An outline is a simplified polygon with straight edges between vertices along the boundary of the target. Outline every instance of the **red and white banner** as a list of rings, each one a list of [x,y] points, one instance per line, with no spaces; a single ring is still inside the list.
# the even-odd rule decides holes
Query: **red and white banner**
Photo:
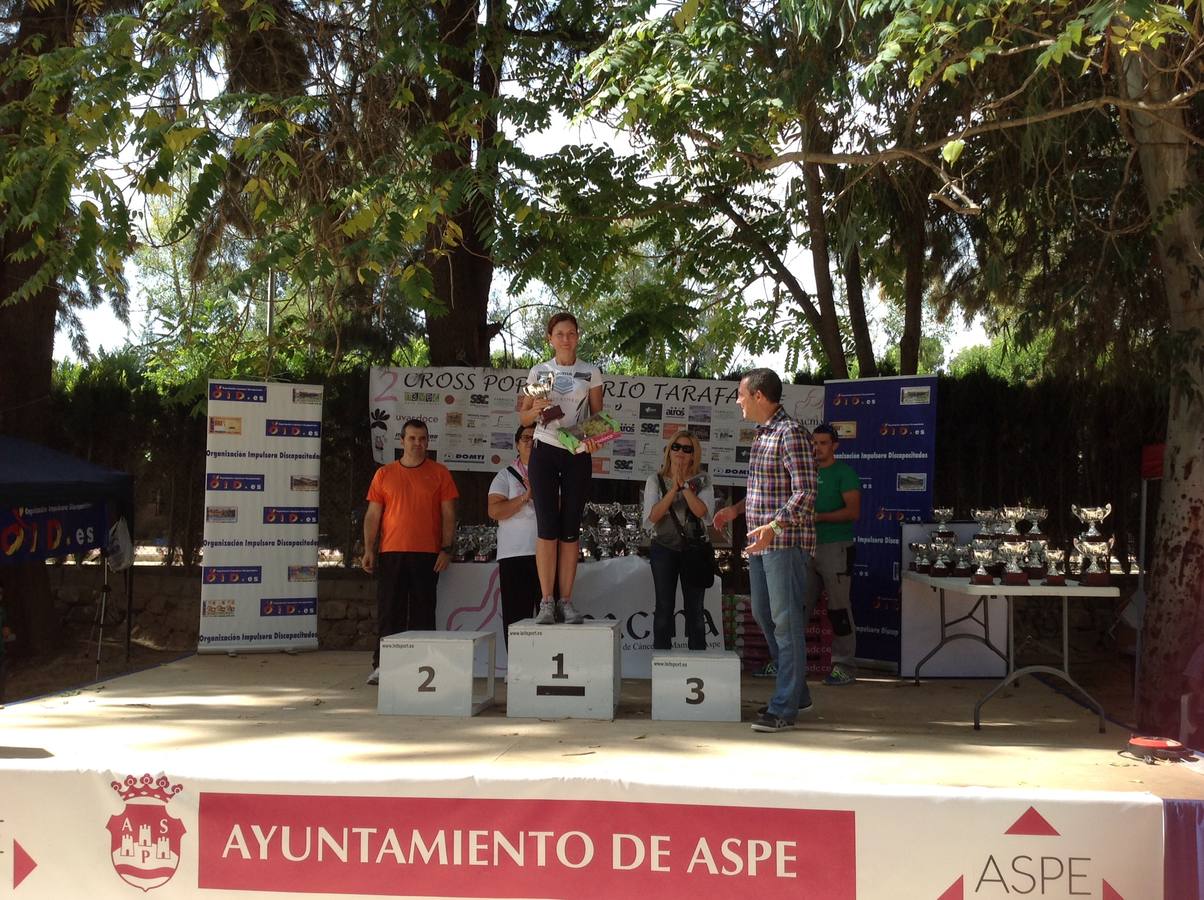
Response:
[[[5,868],[0,893],[23,898],[139,898],[151,891],[161,898],[282,896],[330,898],[361,896],[502,898],[531,897],[604,898],[649,895],[698,898],[748,896],[846,900],[950,900],[1016,897],[1151,900],[1162,897],[1162,803],[1151,795],[885,787],[878,795],[792,789],[792,774],[733,770],[728,785],[682,784],[577,776],[533,778],[456,777],[382,782],[294,783],[267,780],[238,782],[164,775],[19,769],[10,765],[0,770]],[[649,754],[647,772],[666,772],[665,760]],[[766,786],[780,776],[780,789]]]

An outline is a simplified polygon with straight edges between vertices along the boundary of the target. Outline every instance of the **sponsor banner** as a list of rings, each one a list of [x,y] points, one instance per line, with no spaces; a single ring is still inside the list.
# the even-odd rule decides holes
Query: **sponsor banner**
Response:
[[[496,471],[508,464],[514,456],[513,435],[517,425],[517,403],[528,371],[461,367],[417,368],[375,368],[371,369],[368,412],[374,458],[382,465],[400,456],[400,428],[407,419],[420,419],[429,425],[431,455],[453,470]],[[753,423],[744,422],[735,401],[738,382],[604,375],[604,406],[620,423],[624,436],[605,445],[594,454],[594,474],[600,477],[643,481],[661,466],[665,441],[684,427],[698,435],[703,447],[702,465],[720,485],[741,485],[746,481],[748,452],[754,434]],[[819,422],[823,409],[823,387],[784,385],[783,403],[788,413],[810,427]]]
[[[589,618],[620,621],[621,674],[628,678],[651,678],[653,585],[649,560],[636,555],[580,563],[573,591],[573,604]],[[497,671],[505,671],[507,663],[497,562],[485,563],[454,563],[439,576],[436,620],[438,629],[460,631],[491,631],[495,633]],[[704,618],[708,650],[723,650],[721,588],[717,580],[704,594]],[[674,649],[686,650],[683,603],[678,587]],[[483,656],[477,660],[477,675],[485,675],[487,663]]]
[[[86,551],[103,546],[107,536],[105,506],[100,503],[76,503],[32,507],[12,506],[0,506],[0,565],[30,562]]]
[[[857,656],[899,663],[900,659],[901,585],[901,524],[930,521],[935,457],[937,384],[935,376],[909,376],[889,378],[826,382],[825,418],[841,434],[837,457],[855,469],[861,481],[861,516],[856,525],[856,552],[851,594],[857,629]]]
[[[619,779],[606,767],[582,770],[582,761],[545,760],[541,777],[493,778],[487,771],[426,781],[403,777],[356,784],[340,769],[321,768],[325,780],[305,780],[306,759],[253,762],[242,779],[12,766],[0,771],[0,796],[4,796],[5,883],[18,898],[77,898],[83,884],[90,899],[209,896],[214,898],[387,896],[400,897],[788,897],[815,900],[965,900],[1024,896],[1055,900],[1146,900],[1163,896],[1162,803],[1148,794],[893,787],[874,794],[771,785],[780,772],[731,770],[725,777],[695,753],[674,766],[652,765],[650,776],[632,756]]]
[[[322,387],[309,385],[253,384],[225,381],[210,383],[209,393],[204,548],[199,649],[204,652],[317,648],[316,613]]]

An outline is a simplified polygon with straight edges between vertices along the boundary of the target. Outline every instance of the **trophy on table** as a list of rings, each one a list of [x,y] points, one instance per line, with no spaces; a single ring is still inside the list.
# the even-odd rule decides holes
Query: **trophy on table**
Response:
[[[1020,506],[1006,506],[1001,509],[1001,521],[1008,523],[1008,529],[1002,533],[1009,537],[1018,536],[1020,533],[1017,527],[1018,522],[1027,518],[1027,508]]]
[[[992,541],[984,539],[975,539],[971,545],[971,552],[974,559],[978,564],[978,568],[970,577],[970,583],[978,585],[994,585],[994,578],[986,569],[994,561],[995,553],[995,547]]]
[[[931,566],[932,565],[930,555],[931,549],[929,544],[922,542],[914,542],[909,545],[914,554],[914,559],[913,564],[917,573],[926,575],[930,574]]]
[[[950,521],[953,517],[954,511],[952,508],[933,508],[932,515],[938,524],[938,528],[933,534],[934,537],[939,536],[944,537],[949,536],[953,536],[954,532],[948,527]]]
[[[1064,550],[1047,548],[1046,555],[1048,562],[1048,569],[1043,584],[1050,586],[1062,586],[1066,585],[1065,574],[1062,568],[1066,555]]]
[[[947,577],[951,574],[952,564],[951,554],[956,542],[955,536],[951,533],[945,533],[938,530],[931,532],[931,546],[935,555],[931,565],[930,574],[934,577]]]
[[[1026,508],[1025,517],[1030,523],[1031,527],[1027,535],[1030,541],[1042,539],[1044,536],[1040,530],[1039,526],[1039,522],[1044,521],[1048,516],[1048,510],[1044,508]]]
[[[999,549],[1006,563],[1002,578],[1002,584],[1009,586],[1025,586],[1029,584],[1029,577],[1020,566],[1020,561],[1028,556],[1028,542],[1022,539],[1018,540],[1005,540],[1000,542]]]
[[[1074,545],[1081,555],[1084,561],[1084,565],[1079,578],[1081,585],[1095,587],[1108,586],[1110,582],[1110,576],[1107,567],[1107,560],[1110,548],[1110,541],[1102,536],[1089,538],[1084,534],[1074,539]],[[1105,560],[1103,566],[1099,565],[1101,560]]]
[[[534,380],[523,387],[523,392],[534,399],[547,399],[552,391],[556,374],[550,371],[544,371],[537,374]],[[539,411],[539,424],[546,426],[550,423],[564,416],[564,412],[558,403]]]
[[[1037,531],[1038,537],[1034,539],[1031,530],[1026,537],[1028,544],[1028,553],[1024,568],[1030,579],[1040,578],[1044,576],[1046,572],[1047,552],[1048,540]]]
[[[1111,512],[1112,508],[1110,502],[1101,507],[1080,507],[1072,503],[1071,512],[1089,527],[1082,533],[1081,538],[1095,538],[1103,536],[1097,527]]]

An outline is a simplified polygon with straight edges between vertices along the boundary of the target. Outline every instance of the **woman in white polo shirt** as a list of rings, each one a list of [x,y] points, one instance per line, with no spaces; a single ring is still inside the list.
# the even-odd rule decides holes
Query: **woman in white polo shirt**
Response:
[[[516,458],[511,465],[496,474],[488,491],[488,516],[498,522],[497,553],[504,628],[503,636],[508,636],[508,627],[515,622],[533,616],[541,595],[535,556],[536,548],[536,521],[528,478],[534,426],[520,426],[515,434]]]
[[[592,452],[598,447],[592,439],[584,440],[582,454],[566,450],[557,438],[559,428],[578,425],[603,408],[603,386],[600,368],[577,359],[579,335],[576,317],[562,311],[549,318],[547,336],[555,357],[530,369],[528,384],[535,383],[544,373],[552,373],[552,389],[548,398],[534,398],[524,393],[519,402],[520,424],[536,426],[530,466],[530,480],[537,521],[536,558],[542,597],[536,622],[550,625],[556,620],[553,590],[558,587],[564,622],[577,625],[584,619],[572,604],[571,596],[577,568],[580,526],[592,474]],[[542,411],[558,405],[563,415],[545,423],[540,420]]]

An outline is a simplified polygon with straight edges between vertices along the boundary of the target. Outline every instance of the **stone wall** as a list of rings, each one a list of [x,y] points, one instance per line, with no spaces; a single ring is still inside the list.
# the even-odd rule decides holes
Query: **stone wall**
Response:
[[[200,572],[156,566],[137,566],[134,575],[133,631],[135,639],[162,649],[195,650],[199,632]],[[376,636],[375,581],[359,571],[325,568],[319,570],[318,594],[319,598],[318,632],[320,648],[336,650],[371,649]],[[67,626],[88,628],[95,622],[104,576],[99,565],[57,565],[49,568],[51,588],[59,620]],[[124,634],[126,598],[124,575],[110,575],[112,590],[105,617],[105,630],[120,629]]]

